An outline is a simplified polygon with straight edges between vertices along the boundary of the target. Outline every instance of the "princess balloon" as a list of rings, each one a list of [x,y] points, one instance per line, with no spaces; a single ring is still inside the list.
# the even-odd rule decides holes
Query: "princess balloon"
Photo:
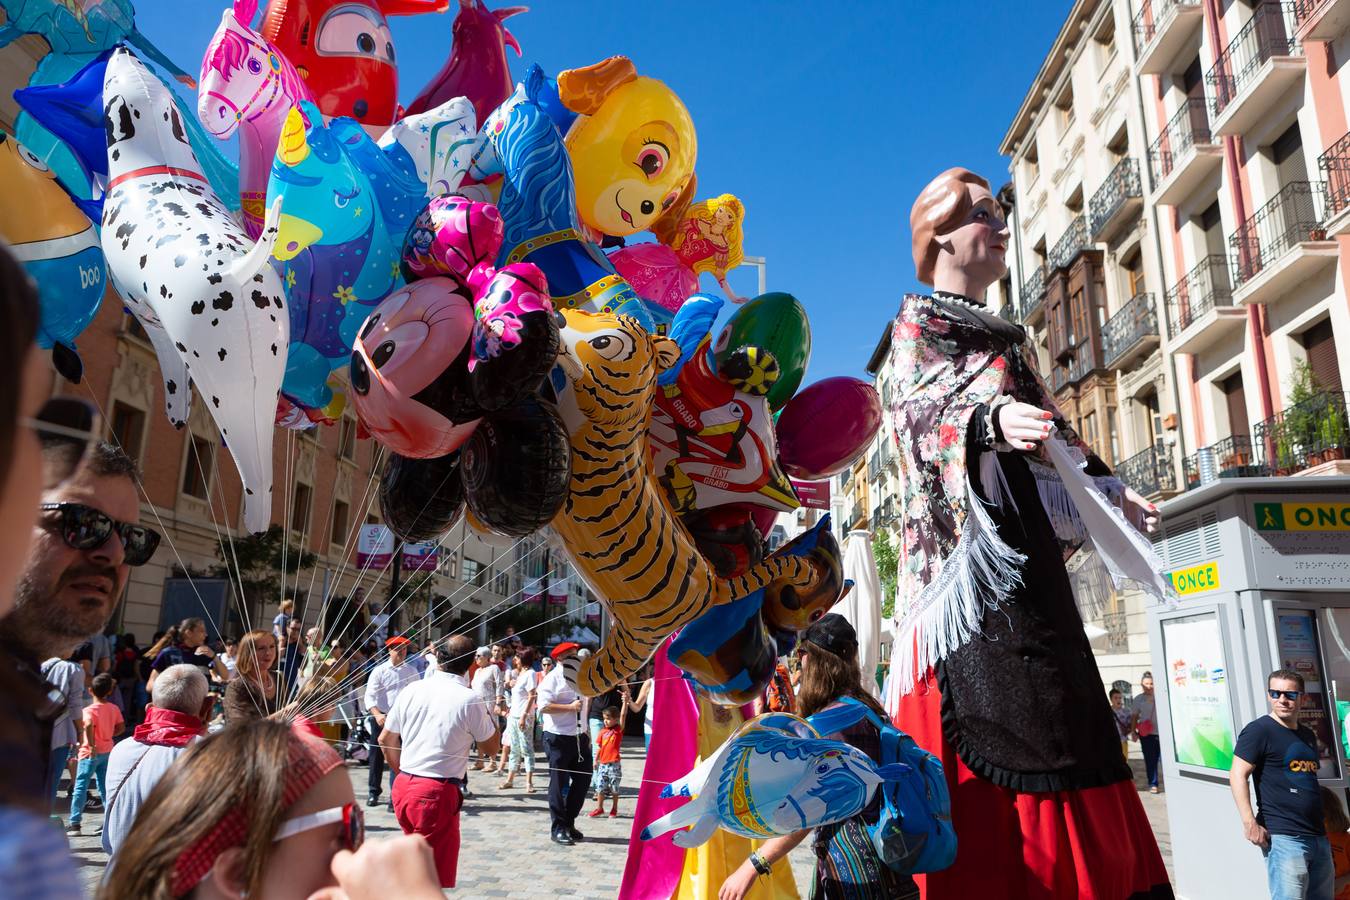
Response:
[[[624,276],[642,298],[674,312],[699,289],[699,274],[712,274],[732,302],[744,302],[731,289],[726,280],[727,273],[743,261],[742,240],[743,204],[732,194],[723,195],[691,205],[673,221],[663,218],[652,225],[659,242],[632,245],[611,253],[610,258],[617,271]]]

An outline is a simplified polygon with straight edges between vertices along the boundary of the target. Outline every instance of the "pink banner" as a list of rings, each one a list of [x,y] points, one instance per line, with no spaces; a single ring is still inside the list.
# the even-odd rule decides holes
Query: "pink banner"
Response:
[[[392,562],[395,543],[394,535],[384,525],[363,525],[359,533],[357,555],[357,567],[365,569],[384,569]]]
[[[403,571],[436,571],[439,561],[439,545],[435,542],[404,544],[401,565]]]
[[[828,510],[830,506],[830,481],[810,482],[804,482],[793,480],[792,485],[804,507],[824,510]]]

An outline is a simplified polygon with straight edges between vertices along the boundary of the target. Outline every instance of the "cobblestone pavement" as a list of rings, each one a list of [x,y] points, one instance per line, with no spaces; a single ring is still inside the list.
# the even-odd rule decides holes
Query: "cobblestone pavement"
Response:
[[[632,741],[623,748],[624,782],[617,819],[584,817],[577,823],[586,840],[571,848],[550,843],[548,831],[547,784],[542,753],[537,758],[536,794],[525,793],[523,776],[518,776],[514,790],[498,791],[499,776],[470,772],[470,797],[466,800],[461,821],[462,844],[458,884],[447,896],[469,898],[542,897],[604,899],[616,897],[622,877],[644,751],[640,741]],[[108,861],[100,846],[101,813],[86,812],[83,823],[84,835],[69,839],[84,882],[91,896]],[[1164,797],[1142,791],[1141,796],[1170,873],[1172,866],[1170,840]],[[392,813],[381,806],[366,810],[368,836],[377,838],[401,833]],[[806,842],[792,853],[791,862],[802,897],[809,890],[813,861]],[[363,765],[349,768],[357,801],[365,803],[367,770]],[[1142,770],[1142,760],[1132,760],[1138,772]],[[67,803],[64,788],[58,805]]]

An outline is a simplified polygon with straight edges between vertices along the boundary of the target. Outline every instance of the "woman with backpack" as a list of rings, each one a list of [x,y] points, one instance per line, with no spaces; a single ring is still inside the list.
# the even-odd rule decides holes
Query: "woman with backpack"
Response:
[[[815,829],[812,846],[816,860],[813,886],[810,895],[814,900],[902,900],[920,897],[912,878],[886,867],[876,852],[868,827],[877,823],[883,801],[879,790],[865,809],[852,818]],[[846,697],[856,700],[887,721],[884,710],[865,687],[858,659],[858,640],[853,626],[839,614],[827,614],[802,633],[796,653],[800,662],[801,678],[796,700],[800,715],[809,716],[843,705]],[[813,833],[810,829],[765,841],[722,885],[717,900],[741,900],[748,895],[759,877],[768,874],[771,866]],[[856,724],[824,737],[844,742],[867,753],[878,765],[883,765],[879,728],[864,718]]]

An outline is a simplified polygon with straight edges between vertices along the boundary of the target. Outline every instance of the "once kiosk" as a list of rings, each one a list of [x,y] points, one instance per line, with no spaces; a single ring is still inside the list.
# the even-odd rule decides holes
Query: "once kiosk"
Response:
[[[1151,605],[1148,618],[1177,895],[1188,900],[1265,896],[1266,874],[1261,851],[1245,841],[1228,782],[1234,742],[1243,725],[1266,712],[1265,673],[1282,666],[1302,672],[1307,684],[1301,721],[1317,734],[1321,762],[1318,779],[1345,799],[1350,775],[1350,750],[1343,722],[1350,711],[1350,477],[1221,479],[1163,503],[1163,526],[1155,542],[1168,567],[1181,600],[1174,605]]]

